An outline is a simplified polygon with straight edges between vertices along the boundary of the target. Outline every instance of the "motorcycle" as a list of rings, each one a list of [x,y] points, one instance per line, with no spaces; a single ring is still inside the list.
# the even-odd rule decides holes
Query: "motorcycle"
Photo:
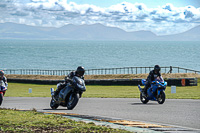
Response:
[[[67,84],[59,93],[55,98],[54,95],[54,88],[51,88],[51,94],[52,98],[50,103],[50,107],[53,109],[57,109],[59,105],[60,106],[67,107],[68,110],[72,110],[77,104],[82,95],[82,93],[86,91],[86,88],[84,80],[76,76],[74,76],[71,83],[67,83]]]
[[[147,96],[145,96],[142,94],[143,90],[140,86],[139,84],[138,87],[140,91],[140,99],[143,104],[145,104],[149,102],[149,100],[156,101],[160,104],[163,104],[165,101],[165,91],[167,84],[168,83],[163,80],[162,81],[160,80],[156,80],[151,83],[151,88],[150,86],[147,90]],[[146,80],[144,79],[142,79],[142,84],[144,85],[146,84]]]
[[[0,107],[3,101],[3,98],[7,89],[7,87],[3,81],[2,79],[0,82]]]

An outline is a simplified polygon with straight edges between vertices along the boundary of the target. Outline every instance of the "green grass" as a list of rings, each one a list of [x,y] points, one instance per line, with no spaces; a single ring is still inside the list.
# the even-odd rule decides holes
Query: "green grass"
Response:
[[[16,83],[9,83],[8,86],[8,90],[6,92],[5,96],[14,97],[49,97],[51,96],[50,92],[50,88],[56,88],[56,85],[46,85],[32,84]],[[32,90],[32,93],[29,93],[29,88],[33,89]]]
[[[83,122],[77,122],[66,118],[61,116],[62,115],[46,115],[42,113],[39,113],[33,110],[34,111],[20,111],[8,109],[4,109],[0,108],[0,120],[1,118],[0,125],[0,132],[49,132],[68,132],[73,133],[86,132],[90,133],[91,132],[108,132],[110,133],[115,132],[123,133],[128,131],[116,129],[108,128],[110,127],[101,126],[97,126],[93,123],[89,123],[87,124]]]
[[[83,97],[89,97],[108,98],[139,98],[139,91],[137,87],[138,86],[95,86],[90,85],[86,86],[86,92],[83,93]],[[14,97],[50,97],[50,88],[56,88],[56,85],[45,85],[31,84],[13,83],[9,83],[8,89],[5,96]],[[167,87],[166,92],[166,98],[175,99],[200,99],[200,80],[198,80],[198,86],[194,86],[178,87],[176,88],[176,92],[175,94],[171,94],[171,87],[169,86]],[[32,88],[32,93],[29,93],[29,88]]]
[[[87,88],[87,92],[82,96],[87,97],[97,97],[114,98],[139,98],[140,93],[138,87],[136,86],[88,86]],[[184,87],[176,87],[176,93],[171,94],[171,87],[169,86],[167,87],[165,93],[166,91],[166,98],[173,99],[200,99],[200,85],[196,86]]]

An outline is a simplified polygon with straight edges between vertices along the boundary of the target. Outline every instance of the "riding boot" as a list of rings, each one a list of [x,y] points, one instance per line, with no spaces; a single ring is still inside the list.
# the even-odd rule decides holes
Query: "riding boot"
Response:
[[[54,93],[54,97],[56,97],[62,89],[63,87],[64,89],[65,83],[59,83],[57,88],[55,92]]]

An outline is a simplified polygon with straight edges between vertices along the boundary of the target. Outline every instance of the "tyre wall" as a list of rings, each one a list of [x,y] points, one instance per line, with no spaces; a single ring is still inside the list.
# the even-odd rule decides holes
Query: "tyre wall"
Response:
[[[108,79],[104,80],[85,80],[86,85],[125,85],[129,86],[133,85],[134,86],[140,84],[141,86],[141,79]],[[177,86],[197,86],[197,78],[170,78],[165,80],[168,84],[168,86],[174,85]],[[22,83],[39,84],[47,84],[54,85],[60,82],[64,82],[64,80],[43,80],[27,79],[8,79],[8,82]]]

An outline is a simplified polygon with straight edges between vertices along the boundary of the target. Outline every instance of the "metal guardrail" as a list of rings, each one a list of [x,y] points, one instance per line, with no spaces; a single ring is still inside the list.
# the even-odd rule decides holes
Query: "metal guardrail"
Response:
[[[115,74],[142,74],[149,73],[155,67],[123,67],[121,68],[110,68],[94,69],[90,69],[86,70],[85,75],[98,75]],[[64,75],[68,75],[72,70],[49,70],[31,69],[4,69],[2,70],[6,73],[4,74],[12,74],[29,75]],[[193,70],[179,67],[174,67],[170,66],[168,67],[161,67],[161,73],[195,73],[200,74],[200,71]]]
[[[70,73],[70,72],[74,70],[48,70],[32,69],[4,69],[2,70],[6,73],[4,74],[13,74],[28,75],[66,75]]]

